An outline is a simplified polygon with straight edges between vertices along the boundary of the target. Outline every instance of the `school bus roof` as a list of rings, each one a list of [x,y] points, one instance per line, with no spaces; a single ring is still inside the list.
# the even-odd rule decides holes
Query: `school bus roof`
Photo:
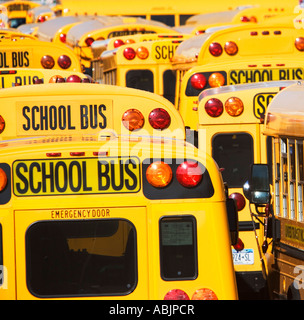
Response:
[[[117,134],[127,134],[168,137],[174,137],[185,140],[185,132],[183,120],[173,104],[158,95],[141,90],[122,87],[89,83],[52,83],[32,86],[21,86],[12,88],[2,89],[0,99],[0,113],[6,124],[5,129],[0,135],[0,139],[8,138],[32,136],[69,134],[78,135],[96,134],[102,131],[114,130]],[[135,114],[141,125],[133,132],[129,131],[129,123],[123,118],[129,116],[132,121]],[[43,118],[43,113],[54,112],[59,116],[56,109],[60,110],[60,118],[49,124],[50,118]],[[166,125],[160,130],[155,124],[154,119],[160,123],[164,120]],[[37,127],[33,122],[40,123]],[[164,113],[170,116],[164,118]],[[63,123],[63,116],[66,120]]]
[[[173,64],[184,63],[190,63],[205,64],[211,62],[215,63],[222,58],[226,58],[226,62],[241,58],[247,58],[257,56],[267,56],[276,54],[283,55],[300,55],[303,53],[295,48],[295,40],[299,37],[303,37],[304,33],[304,29],[296,29],[293,27],[282,24],[273,26],[268,24],[254,24],[238,26],[220,30],[212,33],[208,33],[185,40],[178,48],[172,61]],[[213,56],[209,50],[209,46],[215,42],[221,44],[223,53],[219,56]],[[228,41],[233,42],[238,46],[235,54],[229,56],[223,49],[225,45]]]
[[[266,115],[264,129],[263,133],[267,135],[279,136],[300,137],[304,137],[304,86],[303,82],[299,82],[286,88],[276,95],[269,105]]]
[[[37,34],[38,39],[45,41],[52,41],[57,31],[64,26],[73,24],[78,23],[89,20],[96,19],[96,16],[87,16],[81,15],[83,16],[67,16],[59,17],[49,20],[45,21],[44,23],[40,23],[38,27]]]

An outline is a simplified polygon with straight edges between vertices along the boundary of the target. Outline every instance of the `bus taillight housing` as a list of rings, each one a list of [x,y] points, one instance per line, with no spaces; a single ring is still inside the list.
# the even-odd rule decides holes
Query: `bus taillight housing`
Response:
[[[176,171],[176,176],[179,183],[185,187],[190,188],[196,187],[200,182],[201,182],[203,173],[201,168],[197,162],[193,161],[186,161],[181,164],[178,167]]]
[[[0,115],[0,134],[4,131],[5,127],[5,122],[4,118]]]
[[[191,299],[192,300],[218,300],[218,298],[214,292],[213,290],[206,288],[202,288],[197,290],[196,291],[193,295]]]
[[[223,104],[220,100],[216,98],[212,98],[207,101],[205,105],[205,109],[208,115],[212,117],[219,117],[223,112]]]
[[[164,300],[190,300],[189,297],[185,291],[178,289],[173,289],[166,293]]]
[[[62,55],[58,58],[57,62],[59,66],[63,69],[68,69],[71,65],[72,62],[71,61],[70,57],[66,55]]]
[[[190,81],[193,88],[197,90],[203,90],[206,85],[207,81],[205,75],[201,73],[197,73],[192,76]]]
[[[149,55],[149,52],[147,48],[142,46],[143,47],[140,47],[136,49],[136,53],[137,57],[143,60],[147,59]]]
[[[236,97],[230,97],[225,103],[225,109],[227,113],[231,116],[236,117],[242,114],[244,110],[244,106],[242,100]]]
[[[235,192],[236,193],[232,193],[229,197],[229,198],[234,199],[235,202],[238,210],[239,211],[243,210],[246,204],[246,202],[244,196],[242,194]]]
[[[144,117],[140,111],[136,109],[129,109],[123,114],[122,121],[123,125],[130,131],[132,131],[140,129],[144,126],[144,121],[145,123]]]
[[[221,55],[223,51],[223,49],[221,45],[222,44],[216,43],[218,42],[214,42],[210,44],[209,48],[209,52],[210,52],[212,56],[217,57]]]
[[[124,45],[124,41],[120,39],[116,39],[114,42],[113,46],[115,47],[113,48],[117,48],[123,45]]]
[[[296,38],[295,42],[295,46],[297,50],[302,51],[304,51],[304,37],[300,37]]]
[[[62,43],[66,43],[66,34],[65,33],[61,33],[59,37],[59,38]]]
[[[0,170],[0,192],[4,190],[7,184],[7,176],[3,169],[1,167]]]
[[[125,48],[123,52],[124,57],[128,60],[132,60],[136,57],[136,53],[134,49],[130,47],[126,48]]]
[[[89,48],[95,40],[91,37],[89,37],[85,39],[85,43]]]
[[[154,162],[147,168],[146,175],[147,180],[153,187],[160,188],[166,187],[171,181],[173,176],[172,171],[170,165],[162,161],[157,161],[155,162]]]
[[[232,56],[236,55],[238,52],[238,47],[236,43],[232,41],[228,41],[228,43],[227,41],[224,47],[225,52],[229,55]]]
[[[41,64],[44,69],[52,69],[54,67],[55,63],[55,61],[53,57],[48,55],[44,55],[46,56],[43,56],[41,60]]]
[[[221,73],[217,72],[213,73],[212,73],[208,79],[208,83],[211,88],[220,87],[224,85],[225,85],[225,78]]]
[[[157,109],[152,110],[150,114],[149,115],[149,122],[151,126],[155,129],[158,129],[163,130],[169,127],[171,122],[171,118],[168,112],[164,109],[160,108],[155,108]]]

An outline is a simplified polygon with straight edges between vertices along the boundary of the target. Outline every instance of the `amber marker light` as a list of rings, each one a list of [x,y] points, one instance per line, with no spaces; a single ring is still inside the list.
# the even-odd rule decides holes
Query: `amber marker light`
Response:
[[[129,109],[123,114],[122,121],[123,125],[130,131],[132,131],[137,130],[142,128],[144,124],[144,118],[142,114],[139,110],[135,109]]]
[[[42,57],[41,62],[42,67],[46,69],[52,69],[54,67],[55,63],[54,59],[52,59],[54,58],[48,55],[46,55]]]
[[[156,161],[149,165],[146,172],[146,177],[148,182],[154,187],[159,188],[163,188],[165,187],[171,182],[172,178],[172,170],[170,166],[166,163],[162,161]]]
[[[0,168],[0,192],[3,191],[7,184],[7,178],[6,174],[3,169]]]
[[[224,49],[227,54],[232,56],[237,54],[238,50],[238,47],[236,43],[231,41],[228,42],[227,41],[224,47]]]
[[[300,51],[304,51],[304,37],[298,37],[297,39],[296,37],[295,43],[295,47]]]
[[[149,52],[147,48],[145,47],[140,47],[136,49],[136,53],[137,57],[143,60],[148,58],[149,54]]]
[[[240,115],[243,113],[244,107],[242,100],[236,97],[230,97],[225,103],[225,109],[227,113],[231,116],[235,117]]]
[[[197,289],[196,291],[193,295],[191,299],[192,300],[218,300],[218,299],[215,293],[210,289],[207,288]]]
[[[225,85],[225,78],[221,73],[217,72],[216,73],[212,73],[208,80],[209,86],[213,88],[216,87],[220,87],[224,85]]]

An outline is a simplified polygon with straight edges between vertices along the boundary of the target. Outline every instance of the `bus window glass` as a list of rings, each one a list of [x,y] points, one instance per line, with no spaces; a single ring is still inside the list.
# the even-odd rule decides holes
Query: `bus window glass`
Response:
[[[2,226],[0,223],[0,289],[4,282],[4,277],[5,275],[4,276],[3,259],[3,249],[2,232]]]
[[[248,179],[249,175],[249,169],[254,160],[253,151],[253,141],[252,137],[248,134],[244,133],[219,134],[214,137],[212,141],[212,153],[213,157],[218,164],[220,168],[224,169],[222,173],[224,181],[227,182],[229,187],[242,187]]]
[[[283,138],[285,139],[281,139],[281,168],[282,172],[281,176],[282,182],[282,192],[283,208],[282,206],[283,212],[283,217],[287,218],[288,216],[287,206],[288,188],[288,174],[287,155],[287,139]]]
[[[167,99],[173,104],[174,104],[175,100],[175,91],[176,77],[172,71],[173,70],[166,70],[163,74],[163,96]]]
[[[174,27],[175,25],[175,19],[174,15],[151,15],[151,20],[152,20],[156,21],[161,22],[169,26]]]
[[[130,88],[132,88],[144,90],[150,92],[154,92],[154,80],[153,73],[149,70],[130,70],[126,75],[126,86]]]
[[[288,151],[289,149],[288,155],[289,153],[289,173],[290,171],[289,182],[290,194],[289,198],[290,212],[290,217],[291,219],[295,219],[295,141],[290,139],[289,138]]]
[[[197,257],[196,240],[197,242],[196,233],[196,222],[194,217],[188,216],[181,217],[165,217],[160,220],[160,251],[161,271],[162,279],[167,280],[196,279],[197,275]]]
[[[180,21],[179,22],[180,25],[185,25],[187,20],[194,15],[189,14],[191,15],[185,15],[181,14],[179,17]]]
[[[297,160],[298,168],[297,167],[298,173],[297,175],[298,179],[298,221],[303,221],[303,204],[304,186],[304,174],[303,169],[304,171],[304,165],[303,160],[304,162],[303,153],[303,141],[301,140],[297,140],[297,148],[298,162]]]
[[[27,284],[29,289],[34,295],[43,297],[50,296],[74,296],[86,294],[91,295],[121,295],[130,293],[135,288],[137,280],[136,254],[135,227],[127,220],[110,219],[107,220],[67,221],[53,222],[45,221],[36,223],[29,227],[26,235],[27,267]]]

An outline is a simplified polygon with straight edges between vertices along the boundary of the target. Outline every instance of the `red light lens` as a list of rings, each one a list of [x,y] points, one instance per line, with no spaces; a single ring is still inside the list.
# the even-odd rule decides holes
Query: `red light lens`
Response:
[[[68,69],[71,65],[71,59],[66,55],[62,55],[58,58],[58,62],[57,60],[59,66],[63,69]]]
[[[220,116],[223,112],[223,104],[220,100],[216,98],[212,98],[207,101],[205,105],[205,109],[208,115],[212,117],[216,117]]]
[[[295,47],[300,51],[304,51],[304,37],[298,37],[297,39],[296,37],[295,43]]]
[[[152,110],[150,114],[149,115],[149,122],[151,126],[155,129],[158,129],[163,130],[169,127],[169,126],[171,122],[171,118],[168,112],[165,110],[161,108],[157,108],[157,109]]]
[[[239,211],[243,210],[246,204],[246,203],[245,199],[243,195],[239,193],[234,193],[229,196],[229,198],[230,198],[235,200],[238,211]]]
[[[202,90],[206,85],[207,81],[205,75],[201,73],[197,73],[192,76],[190,82],[193,88],[198,90]]]
[[[243,16],[241,17],[240,18],[241,22],[250,22],[250,18],[246,17],[248,16]]]
[[[201,168],[198,163],[199,162],[191,161],[185,161],[185,162],[179,165],[176,171],[176,176],[179,183],[185,187],[191,188],[195,187],[199,184],[202,179],[202,177],[203,173]]]
[[[42,57],[41,62],[42,67],[46,69],[52,69],[54,67],[55,63],[54,59],[52,59],[54,58],[48,55],[46,55]]]
[[[62,43],[66,43],[66,35],[67,34],[61,33],[59,37],[59,38]]]
[[[95,40],[91,37],[89,37],[85,39],[85,42],[87,46],[91,46],[94,41]]]
[[[135,58],[136,54],[135,50],[133,48],[127,47],[129,48],[124,49],[123,54],[125,58],[129,60],[133,60]]]
[[[178,289],[174,289],[170,291],[165,295],[164,300],[190,300],[188,295],[187,294],[187,293],[182,290]]]
[[[0,134],[4,131],[5,127],[5,122],[4,118],[0,115]]]
[[[212,55],[216,57],[221,55],[223,51],[223,50],[222,46],[218,43],[216,42],[212,42],[214,43],[211,43],[209,47],[209,51]]]
[[[117,48],[121,46],[122,45],[124,45],[124,41],[120,39],[116,39],[114,42],[114,48]]]
[[[66,81],[66,82],[75,83],[75,82],[78,83],[76,82],[80,83],[82,80],[78,75],[72,75],[68,77]]]
[[[239,238],[238,238],[237,242],[238,243],[233,246],[235,250],[240,251],[244,249],[244,245],[243,241]]]
[[[3,169],[0,168],[0,191],[3,191],[5,188],[7,184],[7,176]]]

